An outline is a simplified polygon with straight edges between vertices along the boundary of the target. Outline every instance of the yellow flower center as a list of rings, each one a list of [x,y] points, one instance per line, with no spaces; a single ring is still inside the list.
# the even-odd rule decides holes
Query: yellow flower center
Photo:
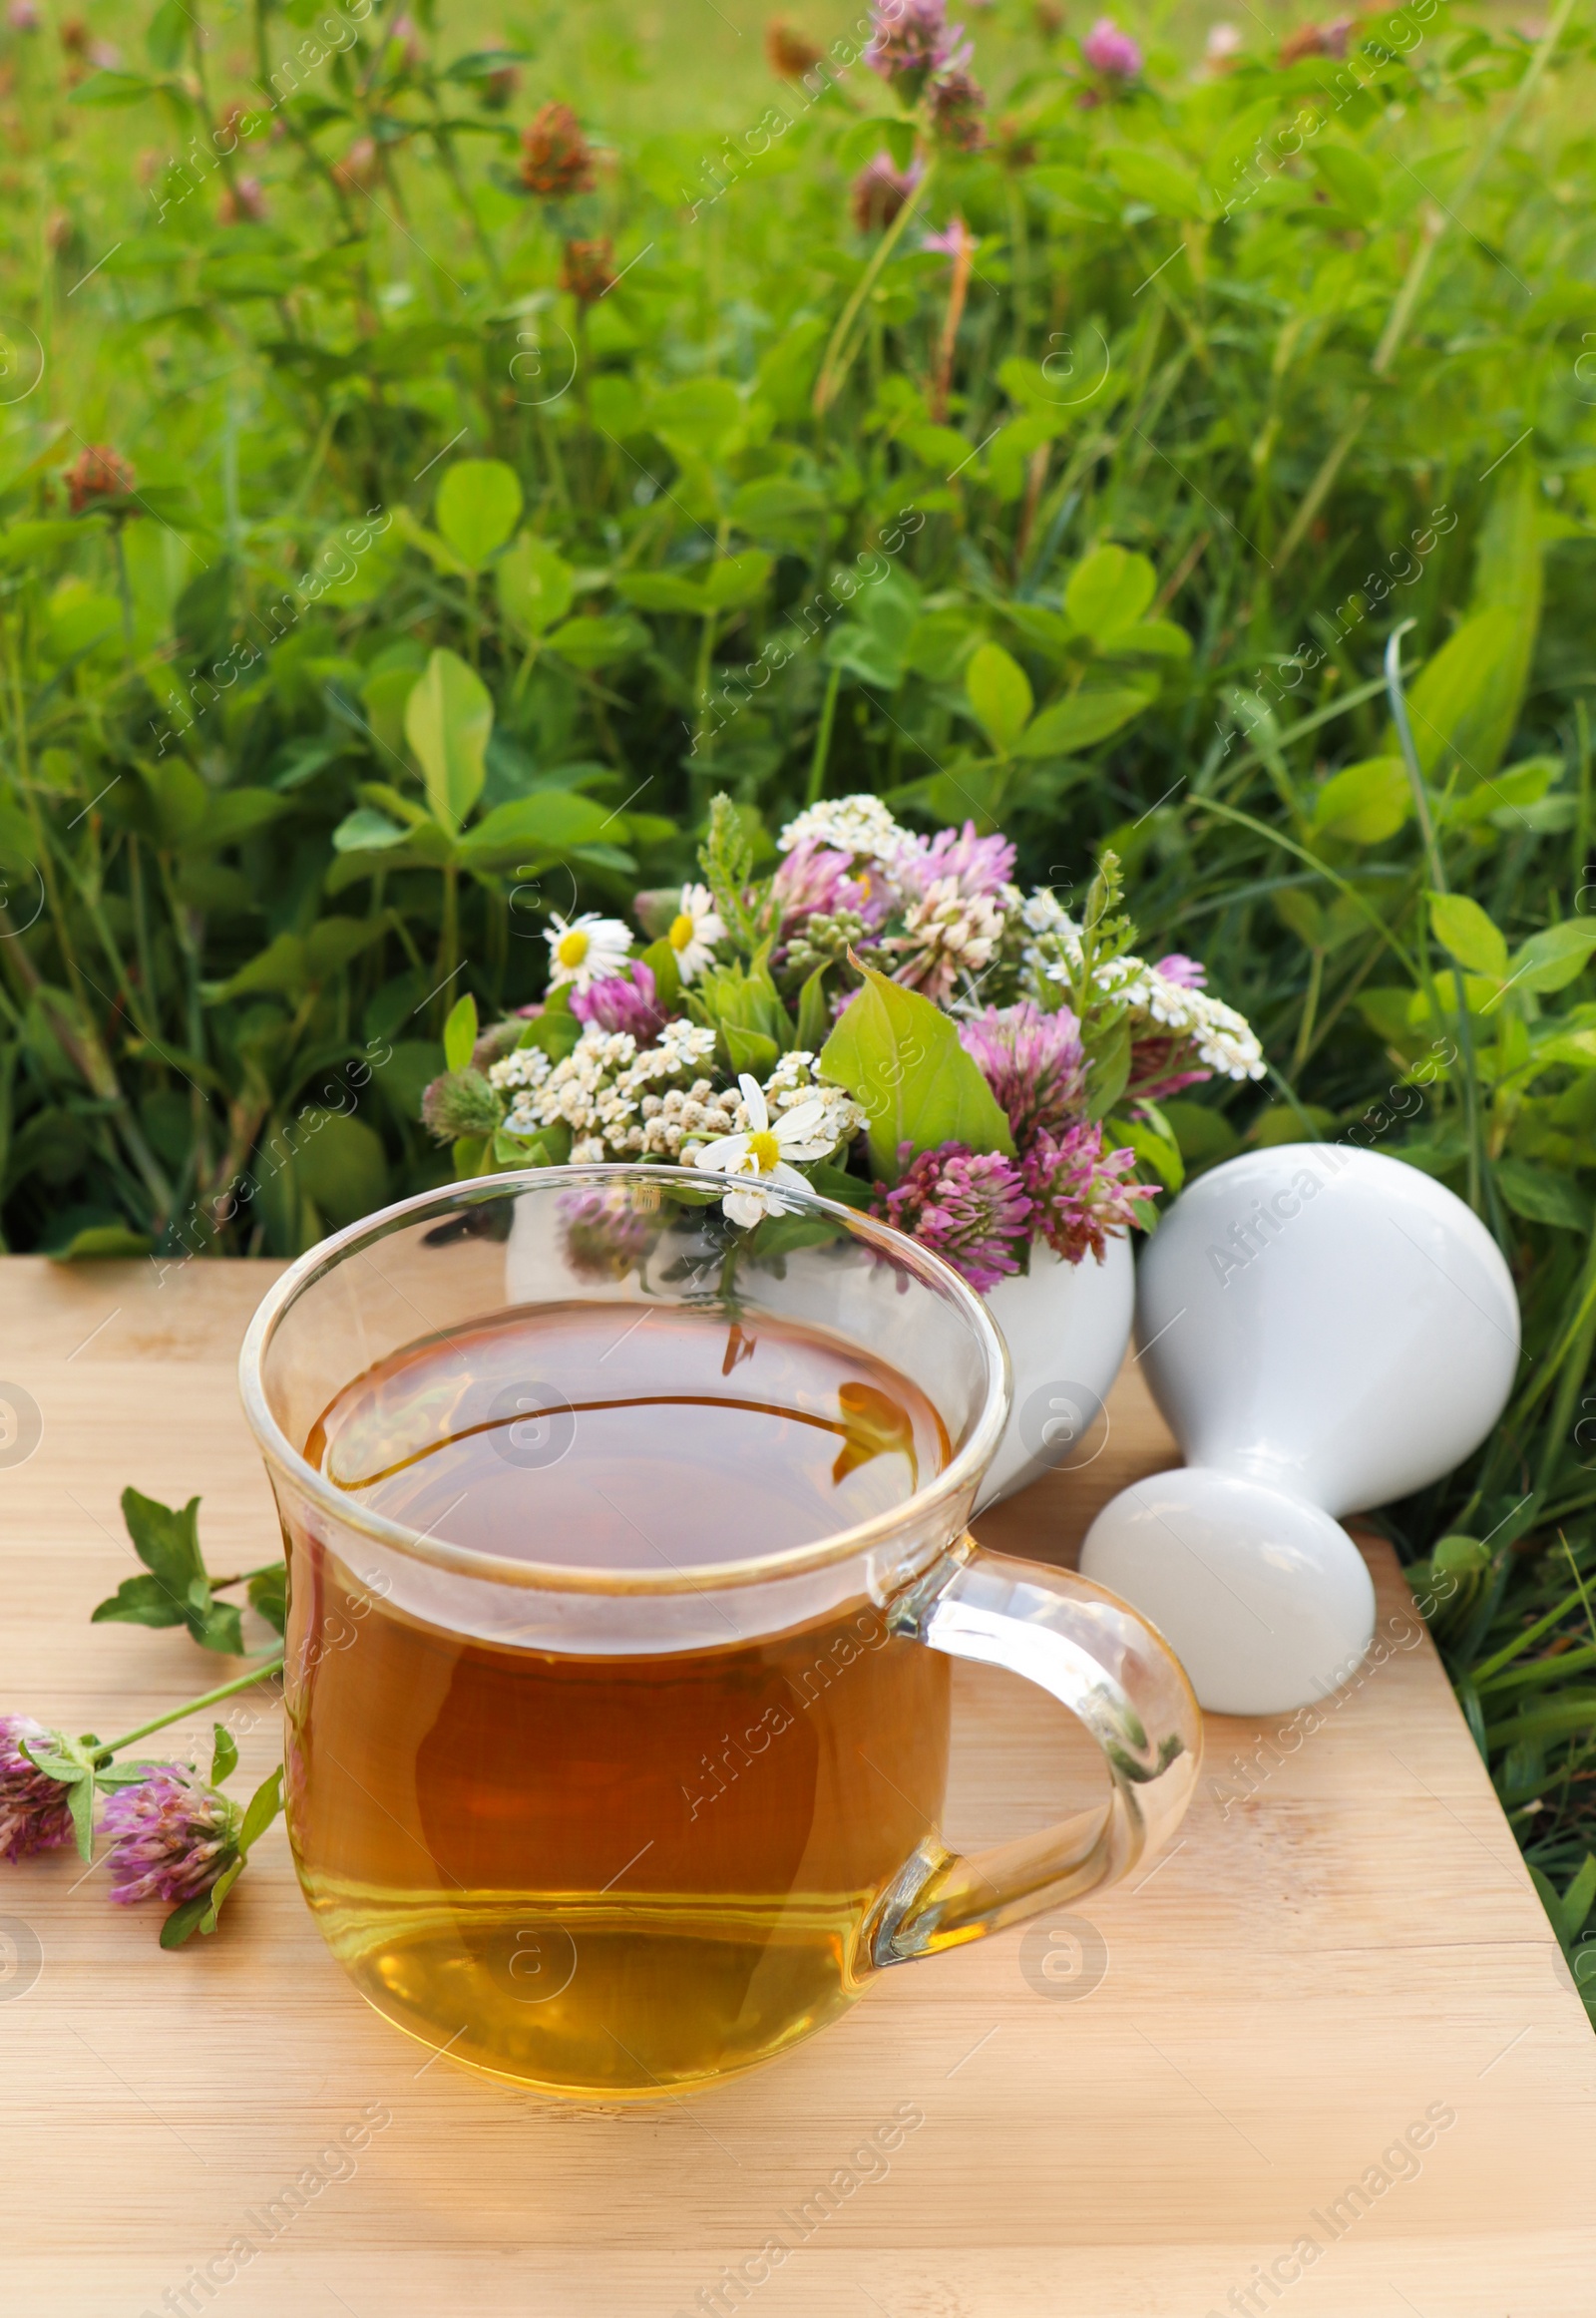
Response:
[[[682,952],[694,941],[694,919],[684,913],[676,916],[669,929],[668,939],[672,949],[678,953]]]
[[[749,1140],[749,1150],[761,1174],[773,1171],[780,1160],[780,1149],[776,1136],[767,1130],[751,1133]]]
[[[557,946],[556,955],[559,964],[564,967],[577,968],[583,964],[590,948],[590,937],[585,931],[573,929],[564,934]]]

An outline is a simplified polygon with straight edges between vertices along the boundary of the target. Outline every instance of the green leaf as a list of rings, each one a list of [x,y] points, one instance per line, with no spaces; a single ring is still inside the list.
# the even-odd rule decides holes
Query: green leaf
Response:
[[[735,556],[722,558],[710,565],[704,575],[702,590],[705,603],[716,609],[728,609],[754,602],[764,593],[773,568],[773,559],[765,551],[753,549]]]
[[[486,777],[486,752],[494,721],[492,697],[476,673],[454,652],[441,648],[432,651],[426,670],[410,694],[405,711],[405,734],[424,772],[428,801],[436,821],[451,837],[457,834],[483,789]]]
[[[189,1604],[196,1581],[207,1583],[198,1533],[199,1496],[193,1497],[181,1511],[147,1498],[131,1486],[122,1493],[121,1506],[126,1525],[138,1556],[176,1602]]]
[[[44,1774],[62,1783],[72,1785],[89,1776],[88,1767],[82,1760],[42,1745],[34,1745],[23,1739],[20,1743],[20,1751]]]
[[[248,1601],[258,1615],[280,1635],[284,1634],[286,1621],[286,1564],[278,1564],[251,1577],[247,1587]]]
[[[1311,825],[1316,833],[1353,844],[1366,845],[1384,841],[1401,828],[1411,810],[1412,794],[1404,762],[1400,757],[1383,756],[1349,766],[1327,781],[1316,797]]]
[[[388,930],[387,914],[364,920],[335,917],[320,919],[306,938],[282,934],[222,984],[201,984],[202,995],[209,1004],[244,994],[273,993],[293,997],[320,986],[369,945],[384,938]]]
[[[212,1786],[219,1786],[237,1765],[238,1749],[231,1733],[219,1722],[213,1725],[213,1750],[209,1781]]]
[[[387,1157],[381,1136],[362,1120],[343,1113],[310,1111],[300,1121],[303,1137],[294,1151],[293,1166],[298,1185],[310,1197],[324,1221],[340,1227],[382,1207],[389,1193]]]
[[[451,1009],[444,1026],[444,1042],[446,1066],[450,1071],[463,1071],[470,1065],[479,1033],[478,1009],[475,996],[467,992]]]
[[[548,645],[576,668],[589,671],[610,665],[646,648],[651,639],[647,628],[638,621],[619,614],[578,616],[564,621],[548,634]]]
[[[209,1601],[207,1597],[204,1603],[192,1608],[188,1623],[193,1639],[202,1647],[218,1654],[237,1657],[244,1654],[240,1615],[235,1605]]]
[[[398,535],[425,554],[436,570],[448,576],[463,579],[473,577],[471,569],[443,539],[423,526],[408,507],[401,505],[395,511],[395,529]]]
[[[661,572],[629,575],[619,580],[617,590],[626,601],[646,610],[683,612],[689,615],[701,616],[706,608],[702,590],[694,580],[682,574]]]
[[[410,832],[373,807],[354,808],[332,832],[332,842],[335,852],[344,853],[383,850],[405,841]]]
[[[144,76],[108,69],[95,72],[67,98],[69,104],[110,108],[135,105],[158,93],[161,84]]]
[[[170,1913],[163,1923],[159,1945],[169,1951],[179,1948],[200,1927],[201,1920],[210,1914],[212,1895],[208,1890],[182,1903]]]
[[[899,1154],[905,1144],[914,1154],[954,1140],[977,1152],[1014,1153],[1008,1122],[976,1063],[960,1042],[956,1022],[927,998],[866,967],[865,984],[831,1032],[820,1057],[821,1071],[833,1082],[845,1086],[866,1111],[872,1170],[880,1181],[895,1182],[901,1170]]]
[[[908,173],[914,159],[918,133],[915,122],[911,119],[889,118],[882,123],[882,133],[896,169],[901,173]]]
[[[966,690],[972,706],[997,755],[1009,756],[1029,721],[1034,705],[1031,687],[1022,667],[999,645],[988,641],[973,653],[966,672]]]
[[[1150,620],[1143,619],[1125,627],[1106,630],[1093,637],[1095,650],[1104,658],[1139,657],[1182,660],[1191,657],[1192,641],[1186,631],[1175,622],[1160,619]]]
[[[1326,940],[1326,914],[1311,896],[1299,889],[1287,889],[1274,896],[1275,914],[1309,950],[1324,948]],[[1404,1006],[1406,993],[1402,992]]]
[[[152,65],[161,73],[172,73],[180,67],[193,18],[181,0],[162,0],[147,29],[146,44]]]
[[[561,1007],[555,1000],[568,993],[561,991],[546,1003],[544,1014],[529,1020],[518,1041],[518,1046],[537,1046],[555,1061],[563,1060],[580,1041],[584,1026],[567,1005]]]
[[[448,468],[438,488],[435,515],[440,534],[471,572],[477,572],[510,540],[521,517],[524,501],[520,482],[512,467],[495,460],[463,460]]]
[[[344,967],[358,955],[385,937],[388,928],[385,916],[358,920],[335,916],[321,919],[313,926],[304,943],[305,974],[310,986],[319,986]]]
[[[1150,695],[1143,690],[1081,690],[1041,710],[1025,731],[1014,753],[1025,759],[1067,755],[1109,736],[1145,709]]]
[[[122,1260],[144,1256],[152,1251],[154,1242],[150,1235],[137,1232],[125,1225],[89,1225],[74,1232],[62,1242],[49,1241],[43,1249],[52,1262]]]
[[[654,397],[648,408],[647,423],[662,439],[675,441],[711,460],[728,451],[743,429],[745,408],[735,386],[725,379],[701,376],[662,391]]]
[[[149,1574],[123,1580],[115,1596],[99,1603],[91,1614],[91,1622],[126,1622],[153,1628],[165,1628],[185,1624],[188,1620],[186,1602],[174,1596],[160,1578]]]
[[[1137,200],[1145,202],[1165,216],[1200,220],[1206,213],[1199,182],[1187,171],[1136,146],[1116,145],[1101,147],[1098,157],[1124,191]]]
[[[1472,789],[1453,793],[1438,802],[1437,819],[1445,826],[1468,826],[1488,820],[1511,833],[1539,825],[1531,809],[1540,804],[1565,769],[1561,757],[1537,756],[1505,769]],[[1571,828],[1578,801],[1567,796],[1555,800],[1558,807],[1570,809],[1570,817],[1563,825]]]
[[[1508,963],[1505,973],[1513,987],[1539,992],[1555,991],[1568,985],[1582,973],[1596,949],[1596,925],[1586,918],[1561,922],[1528,939]]]
[[[733,1023],[721,1023],[719,1033],[729,1068],[735,1074],[747,1072],[761,1080],[768,1076],[778,1060],[781,1050],[774,1036]]]
[[[795,1035],[797,1048],[817,1054],[829,1034],[831,1023],[830,1008],[825,989],[825,980],[830,967],[827,962],[815,967],[806,978],[799,992]]]
[[[822,656],[826,663],[882,690],[895,691],[904,679],[906,665],[903,657],[879,633],[857,622],[848,621],[834,628],[822,648]]]
[[[459,841],[459,858],[465,867],[475,870],[517,866],[539,855],[560,855],[572,849],[599,842],[606,826],[613,828],[615,819],[598,801],[575,791],[547,788],[497,807]]]
[[[749,550],[737,556],[724,557],[686,573],[666,572],[629,575],[617,583],[619,594],[640,608],[664,611],[681,611],[699,617],[756,600],[765,590],[773,566],[771,557],[762,550]]]
[[[1128,1022],[1120,1021],[1100,1047],[1089,1055],[1087,1086],[1087,1118],[1094,1122],[1102,1120],[1120,1099],[1129,1080],[1132,1052]]]
[[[643,951],[639,963],[646,965],[654,975],[656,1002],[667,1013],[678,1009],[682,984],[680,978],[677,956],[667,937],[662,937]]]
[[[209,796],[198,826],[191,832],[186,850],[206,853],[238,842],[290,811],[290,799],[273,791],[242,786]]]
[[[1565,1941],[1571,1942],[1579,1938],[1596,1900],[1596,1854],[1587,1852],[1584,1862],[1560,1901],[1556,1919]]]
[[[1382,184],[1378,172],[1362,153],[1349,146],[1325,143],[1315,147],[1312,158],[1314,168],[1341,207],[1361,225],[1371,224],[1380,216],[1383,205]]]
[[[1494,605],[1466,619],[1423,669],[1412,686],[1408,702],[1418,763],[1427,777],[1439,780],[1455,758],[1465,779],[1483,780],[1495,772],[1512,737],[1524,691],[1535,634],[1535,619],[1514,605]]]
[[[1508,954],[1504,938],[1480,906],[1464,895],[1429,895],[1430,925],[1437,940],[1460,964],[1472,971],[1501,980],[1506,976]]]
[[[237,1839],[237,1845],[241,1858],[247,1858],[253,1846],[282,1810],[283,1765],[279,1764],[255,1791],[246,1807]]]
[[[1185,1172],[1182,1154],[1176,1138],[1159,1133],[1155,1126],[1143,1120],[1118,1117],[1107,1122],[1104,1129],[1106,1144],[1114,1149],[1129,1145],[1141,1161],[1157,1175],[1169,1192],[1178,1193],[1183,1185]]]
[[[1213,1107],[1188,1100],[1173,1099],[1159,1104],[1161,1114],[1175,1136],[1183,1162],[1188,1166],[1205,1166],[1233,1156],[1239,1148],[1239,1138],[1223,1113]]]
[[[495,582],[500,608],[509,621],[529,636],[540,637],[567,615],[574,597],[573,568],[544,541],[525,535],[501,557],[495,569]]]
[[[1147,558],[1112,545],[1095,549],[1076,566],[1065,587],[1064,606],[1075,627],[1094,639],[1121,631],[1140,620],[1156,590],[1156,571]]]
[[[1491,1170],[1498,1189],[1507,1206],[1524,1219],[1588,1234],[1592,1219],[1591,1197],[1567,1176],[1511,1157],[1495,1161]]]
[[[869,1212],[874,1204],[872,1187],[834,1162],[820,1161],[802,1170],[820,1196],[862,1212]]]

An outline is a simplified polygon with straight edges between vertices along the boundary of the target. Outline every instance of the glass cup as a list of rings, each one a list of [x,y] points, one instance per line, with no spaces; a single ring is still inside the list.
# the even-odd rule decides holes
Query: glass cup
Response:
[[[964,1529],[1008,1412],[1007,1355],[982,1300],[943,1261],[872,1218],[795,1191],[751,1233],[728,1223],[703,1181],[678,1168],[577,1167],[490,1178],[410,1199],[323,1242],[282,1275],[255,1315],[241,1356],[242,1399],[276,1494],[288,1556],[286,1815],[298,1873],[322,1932],[368,2002],[425,2044],[487,2072],[556,2094],[612,2099],[669,2093],[762,2063],[842,2014],[883,1970],[992,1933],[1117,1880],[1164,1847],[1194,1792],[1201,1721],[1182,1669],[1156,1631],[1112,1595],[1070,1573],[983,1551]],[[324,1471],[323,1413],[376,1371],[401,1380],[391,1411],[399,1460],[480,1432],[501,1458],[489,1494],[532,1525],[594,1390],[562,1364],[571,1330],[697,1329],[696,1314],[725,1325],[727,1394],[750,1343],[788,1330],[918,1388],[944,1428],[941,1467],[838,1533],[783,1541],[748,1494],[746,1554],[710,1563],[649,1551],[645,1510],[623,1566],[532,1560],[461,1541],[462,1517],[445,1506],[421,1525],[380,1512]],[[950,1747],[950,1658],[1000,1665],[1040,1686],[1080,1718],[1108,1767],[1107,1802],[1063,1823],[967,1857],[940,1840]],[[420,1357],[431,1382],[406,1402],[407,1360]],[[685,1492],[722,1486],[713,1472],[680,1476]]]

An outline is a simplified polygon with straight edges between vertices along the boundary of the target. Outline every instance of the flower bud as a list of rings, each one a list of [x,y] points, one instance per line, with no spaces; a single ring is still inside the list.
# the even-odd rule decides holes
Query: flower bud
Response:
[[[529,193],[544,199],[562,199],[592,191],[595,184],[594,153],[572,108],[559,102],[545,105],[522,132],[521,182]]]

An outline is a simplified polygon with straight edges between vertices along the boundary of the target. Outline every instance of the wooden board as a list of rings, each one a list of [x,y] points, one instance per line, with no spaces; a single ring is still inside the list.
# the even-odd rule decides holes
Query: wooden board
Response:
[[[1285,2305],[1292,2318],[1587,2318],[1596,2303],[1596,2043],[1390,1552],[1371,1545],[1389,1655],[1312,1730],[1211,1720],[1205,1780],[1180,1844],[1145,1882],[1084,1903],[1062,1937],[1016,1932],[885,1976],[853,2016],[767,2071],[699,2098],[610,2112],[538,2102],[418,2054],[359,2002],[309,1923],[278,1828],[248,1871],[220,1937],[170,1956],[157,1948],[158,1912],[116,1909],[65,1855],[0,1869],[1,1970],[38,1940],[41,1969],[0,1976],[0,2065],[8,2158],[0,2174],[0,2308],[7,2318],[119,2318],[219,2307],[230,2318],[655,2317],[750,2308],[768,2318],[1184,2318]],[[86,1623],[91,1606],[134,1568],[116,1505],[126,1482],[173,1502],[200,1491],[210,1566],[258,1563],[276,1537],[267,1489],[237,1408],[232,1363],[267,1266],[52,1268],[21,1258],[0,1263],[0,1375],[38,1402],[44,1435],[32,1456],[0,1467],[0,1709],[110,1732],[198,1691],[213,1667],[180,1636]],[[993,1840],[1082,1794],[1091,1770],[1063,1712],[1013,1679],[960,1667],[952,1839]],[[1099,1502],[1172,1452],[1132,1364],[1114,1392],[1107,1441],[1081,1473],[1054,1477],[979,1524],[988,1542],[1063,1560]],[[264,1776],[278,1740],[269,1718],[245,1736],[244,1771]],[[721,2284],[773,2237],[788,2249],[756,2283]],[[1450,2117],[1421,2153],[1381,2158],[1427,2118]],[[312,2168],[350,2126],[366,2143]],[[254,2248],[227,2283],[228,2246]]]

